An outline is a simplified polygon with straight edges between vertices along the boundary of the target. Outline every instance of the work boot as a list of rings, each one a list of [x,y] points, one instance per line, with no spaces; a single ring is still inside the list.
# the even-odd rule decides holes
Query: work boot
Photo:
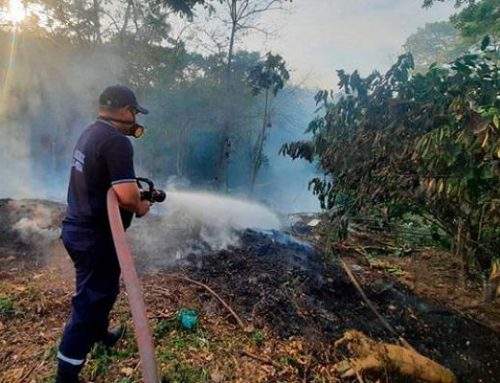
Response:
[[[126,326],[121,326],[110,330],[109,330],[102,342],[106,348],[111,348],[121,339],[125,336],[126,330]]]
[[[57,373],[56,380],[55,378],[55,383],[85,383],[79,379],[77,374],[68,373],[62,372],[59,370]]]

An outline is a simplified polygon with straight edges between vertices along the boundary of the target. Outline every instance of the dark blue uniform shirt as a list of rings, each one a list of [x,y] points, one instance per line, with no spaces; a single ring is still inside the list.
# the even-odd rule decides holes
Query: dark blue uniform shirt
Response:
[[[102,231],[109,231],[109,226],[106,201],[106,194],[111,185],[127,182],[135,182],[135,175],[133,163],[133,148],[129,138],[116,129],[107,121],[99,119],[83,131],[78,140],[74,150],[68,194],[68,201],[67,213],[63,223],[68,226],[94,229]],[[131,224],[133,213],[120,209],[123,223],[126,228]]]

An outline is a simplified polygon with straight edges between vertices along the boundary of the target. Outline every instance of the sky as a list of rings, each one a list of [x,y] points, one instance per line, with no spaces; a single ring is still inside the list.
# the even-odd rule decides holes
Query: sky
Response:
[[[264,13],[259,22],[264,29],[274,31],[272,38],[256,31],[244,36],[237,47],[249,50],[278,53],[283,56],[291,70],[292,82],[315,88],[334,88],[337,81],[336,69],[344,69],[350,72],[357,68],[364,76],[376,69],[384,71],[391,65],[402,51],[402,47],[407,37],[429,22],[447,20],[456,10],[453,5],[454,1],[439,2],[429,9],[423,9],[421,5],[423,0],[294,0],[285,11],[272,11]],[[200,41],[205,45],[210,45],[209,39],[204,38],[206,30],[221,25],[215,20],[225,13],[219,8],[215,15],[209,15],[202,10],[198,10],[197,27],[185,20],[177,19],[173,28],[179,33],[190,23],[191,37],[199,43],[192,43],[193,49],[200,50]],[[12,9],[19,13],[23,11],[21,0],[9,0]],[[223,35],[227,36],[228,32],[227,28],[222,28]],[[266,2],[270,0],[251,0]]]
[[[439,3],[429,9],[421,9],[422,0],[293,0],[292,8],[286,12],[274,11],[264,16],[261,22],[280,31],[277,36],[267,40],[262,34],[254,33],[245,37],[239,47],[264,52],[270,50],[283,56],[292,72],[292,78],[295,83],[317,88],[333,89],[337,82],[336,69],[344,69],[351,71],[358,69],[365,75],[376,69],[383,70],[388,69],[402,51],[402,47],[407,37],[429,22],[446,20],[456,11],[453,6],[454,1]]]

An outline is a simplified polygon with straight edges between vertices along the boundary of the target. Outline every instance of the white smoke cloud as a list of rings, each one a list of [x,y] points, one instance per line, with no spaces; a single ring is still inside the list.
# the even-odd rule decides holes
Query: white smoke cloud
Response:
[[[92,121],[96,114],[97,98],[105,86],[119,82],[125,70],[125,65],[120,57],[104,52],[78,52],[64,46],[52,45],[43,40],[38,44],[28,39],[21,43],[19,39],[14,45],[15,49],[10,49],[10,41],[8,34],[1,34],[0,39],[0,49],[6,53],[0,59],[0,133],[2,137],[0,141],[0,177],[3,181],[0,187],[0,198],[45,198],[63,201],[65,197],[72,149],[81,130]]]
[[[60,229],[46,226],[37,217],[31,218],[24,217],[14,224],[13,229],[17,231],[21,240],[27,244],[37,244],[37,246],[48,244],[58,239],[60,234]]]
[[[178,191],[169,191],[165,204],[154,207],[152,213],[144,218],[135,221],[130,231],[134,252],[141,260],[140,264],[147,263],[149,268],[159,268],[170,265],[181,260],[189,254],[200,254],[205,252],[222,250],[239,244],[239,231],[249,228],[260,230],[277,229],[281,228],[281,222],[277,215],[267,208],[257,203],[206,192]]]
[[[54,244],[59,242],[58,239],[60,235],[60,221],[63,211],[62,206],[55,203],[51,203],[34,200],[10,200],[3,208],[1,213],[4,215],[4,224],[11,226],[6,229],[11,230],[17,234],[16,237],[23,243],[31,248],[34,254],[40,255],[44,253],[47,249],[52,248]]]

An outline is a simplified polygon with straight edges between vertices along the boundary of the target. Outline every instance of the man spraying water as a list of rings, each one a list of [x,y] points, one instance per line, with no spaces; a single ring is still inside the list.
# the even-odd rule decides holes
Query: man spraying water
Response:
[[[84,365],[86,357],[93,344],[100,341],[110,348],[124,335],[124,328],[108,330],[110,312],[119,292],[120,268],[109,224],[106,202],[106,195],[109,188],[115,192],[120,208],[120,216],[125,229],[130,225],[134,212],[139,218],[149,212],[151,201],[142,197],[137,183],[133,162],[133,148],[127,136],[141,137],[144,128],[135,121],[138,113],[147,114],[148,110],[139,105],[133,92],[127,87],[117,85],[106,88],[99,98],[98,119],[84,130],[78,140],[74,150],[68,193],[68,204],[67,213],[62,226],[62,239],[65,247],[74,264],[76,272],[76,292],[72,299],[72,310],[70,318],[66,324],[57,356],[58,364],[56,383],[77,383],[79,373]]]

